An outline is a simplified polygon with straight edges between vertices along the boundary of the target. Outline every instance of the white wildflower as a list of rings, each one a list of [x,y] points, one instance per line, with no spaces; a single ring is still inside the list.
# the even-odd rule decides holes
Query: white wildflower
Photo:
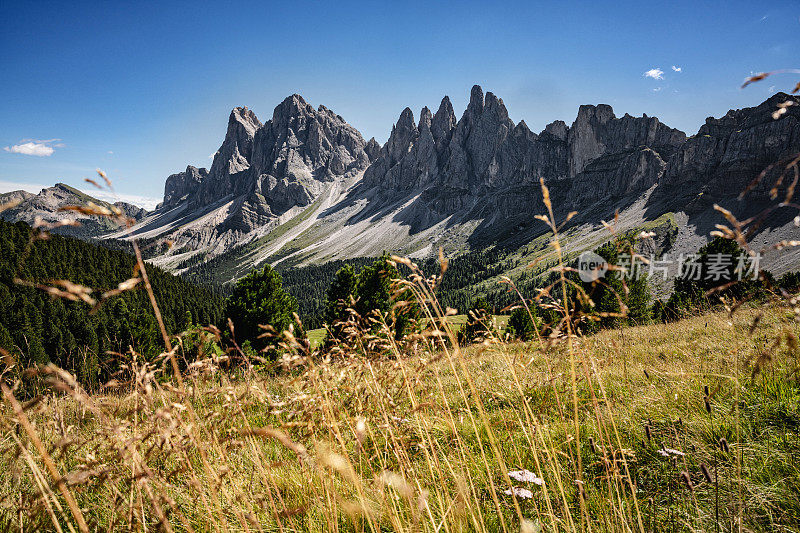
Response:
[[[524,488],[518,487],[513,487],[503,492],[507,495],[514,495],[522,499],[533,499],[533,493],[529,490]]]
[[[661,455],[665,457],[669,457],[670,455],[681,456],[685,456],[685,453],[681,451],[674,449],[664,447],[663,449],[658,450],[658,451]]]
[[[532,472],[526,469],[521,470],[508,472],[509,477],[518,481],[523,482],[533,483],[540,486],[544,484],[544,480]]]

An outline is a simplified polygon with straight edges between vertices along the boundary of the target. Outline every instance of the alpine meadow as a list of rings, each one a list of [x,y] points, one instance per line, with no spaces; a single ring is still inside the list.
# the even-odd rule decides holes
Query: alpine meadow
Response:
[[[394,4],[245,2],[235,7],[171,2],[114,6],[82,2],[0,6],[3,65],[0,182],[0,531],[493,532],[800,532],[800,69],[791,68],[800,50],[800,11],[794,2],[626,6],[609,3]],[[260,119],[242,100],[275,108]]]

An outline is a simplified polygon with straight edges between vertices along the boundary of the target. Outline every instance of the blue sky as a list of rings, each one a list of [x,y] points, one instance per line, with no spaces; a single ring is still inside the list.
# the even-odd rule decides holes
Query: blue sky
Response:
[[[617,114],[654,115],[669,125],[694,134],[706,117],[762,102],[773,90],[789,90],[797,77],[778,76],[740,90],[741,82],[749,73],[800,66],[800,2],[703,2],[695,0],[645,4],[638,2],[430,2],[240,2],[214,6],[199,2],[2,2],[0,12],[0,191],[22,187],[33,190],[61,181],[90,190],[83,181],[98,167],[107,171],[121,197],[151,204],[162,197],[165,177],[190,165],[208,166],[223,137],[230,108],[247,104],[264,122],[284,96],[299,92],[314,106],[323,104],[340,114],[366,136],[384,142],[404,106],[437,108],[442,95],[449,94],[459,117],[467,103],[470,88],[475,82],[504,99],[514,122],[524,119],[535,132],[557,118],[572,123],[580,104],[610,103]]]

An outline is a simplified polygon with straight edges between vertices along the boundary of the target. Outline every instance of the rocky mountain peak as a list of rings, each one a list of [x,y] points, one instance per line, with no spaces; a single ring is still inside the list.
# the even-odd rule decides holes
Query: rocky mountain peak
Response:
[[[654,212],[676,211],[718,198],[729,199],[764,168],[800,147],[800,105],[791,105],[775,120],[776,106],[790,99],[800,104],[800,99],[780,92],[755,108],[731,111],[719,119],[710,118],[691,139],[650,116],[618,115],[606,104],[581,106],[572,125],[554,120],[537,135],[524,121],[514,124],[501,98],[477,85],[470,92],[469,104],[457,120],[450,98],[443,97],[435,113],[423,106],[416,120],[410,108],[402,110],[383,147],[374,139],[367,141],[340,116],[324,106],[314,108],[299,95],[291,95],[276,107],[271,119],[262,125],[248,108],[233,109],[226,135],[210,171],[190,166],[167,179],[164,204],[141,228],[164,226],[162,233],[194,250],[222,252],[237,243],[253,242],[303,212],[302,224],[333,224],[342,235],[368,224],[369,242],[412,242],[414,251],[427,248],[446,232],[467,232],[476,243],[523,231],[532,214],[543,210],[539,180],[547,182],[559,210],[593,211],[647,205]],[[346,245],[353,253],[364,254],[362,242]],[[309,229],[316,238],[326,232],[316,227]]]
[[[485,97],[484,108],[485,112],[494,114],[500,121],[508,120],[508,112],[502,100],[496,96],[491,92],[487,92]]]
[[[165,208],[170,209],[176,207],[191,193],[195,191],[202,181],[208,177],[208,171],[204,168],[199,169],[189,164],[185,171],[171,175],[166,179],[165,186],[164,199],[162,205]]]
[[[364,148],[365,153],[366,153],[370,160],[370,161],[374,161],[378,156],[382,147],[380,145],[373,136],[367,143]]]
[[[538,137],[529,128],[524,120],[522,120],[514,127],[513,131],[514,135],[528,136],[533,136],[533,138]]]
[[[224,141],[215,155],[209,172],[213,180],[224,180],[225,176],[243,171],[249,167],[255,133],[262,125],[254,113],[246,107],[236,107],[231,111]]]
[[[481,114],[483,110],[484,106],[484,94],[481,86],[476,84],[472,87],[470,95],[470,101],[467,108],[467,112],[471,112],[474,114]]]
[[[542,133],[542,136],[546,134],[556,138],[562,141],[566,141],[568,133],[568,127],[565,122],[560,120],[556,120],[546,126]]]
[[[240,127],[244,129],[250,136],[254,135],[255,131],[262,125],[253,111],[249,109],[246,107],[235,107],[230,113],[228,125],[228,131],[230,132],[232,127],[235,129]]]
[[[0,194],[0,204],[12,200],[21,201],[18,205],[0,213],[0,218],[12,221],[22,221],[32,226],[39,221],[50,223],[62,222],[67,220],[79,222],[77,226],[66,226],[55,228],[56,232],[83,238],[96,237],[117,229],[117,224],[105,216],[88,215],[73,211],[65,212],[61,210],[66,206],[85,205],[88,201],[103,206],[111,206],[111,203],[96,198],[78,189],[60,182],[43,189],[36,195],[22,191]],[[147,214],[146,210],[119,200],[113,204],[120,209],[128,216],[138,221]]]
[[[426,106],[421,109],[420,113],[419,130],[426,129],[430,129],[432,124],[432,116],[433,116],[431,112],[427,106]]]
[[[364,148],[364,152],[366,153],[370,161],[374,161],[380,154],[381,146],[373,136],[366,144]]]
[[[663,181],[663,191],[691,191],[702,186],[707,193],[706,197],[722,196],[731,190],[740,191],[769,166],[800,150],[800,96],[777,93],[756,107],[732,110],[719,118],[709,117],[696,134],[684,142],[669,160],[670,164]],[[751,196],[766,196],[771,186],[777,179],[781,166],[777,165],[769,171]],[[782,114],[772,116],[787,100],[793,102]]]
[[[435,141],[439,153],[449,143],[452,133],[456,126],[457,121],[452,104],[448,96],[444,96],[441,101],[440,105],[433,117],[431,123],[431,131]]]
[[[416,138],[418,133],[412,110],[407,106],[402,112],[397,122],[393,128],[385,147],[387,155],[392,163],[396,162],[405,155]]]
[[[396,124],[396,128],[401,131],[411,131],[416,129],[413,112],[408,106],[402,112]]]
[[[610,153],[617,153],[635,148],[649,147],[665,159],[672,155],[685,140],[686,136],[683,132],[663,125],[657,118],[644,116],[640,117],[625,116],[617,119],[611,106],[604,104],[597,105],[581,105],[575,121],[568,131],[567,139],[570,146],[569,173],[570,177],[574,177],[585,169],[588,163],[597,158]]]
[[[708,117],[698,132],[698,135],[714,135],[741,129],[774,122],[773,113],[779,109],[779,105],[789,102],[794,102],[787,107],[785,112],[778,116],[778,120],[800,120],[800,96],[792,95],[782,92],[778,92],[759,105],[753,108],[730,110],[721,118]]]
[[[286,125],[293,119],[325,112],[329,110],[321,107],[319,112],[315,111],[313,107],[305,101],[303,97],[297,94],[293,94],[282,101],[273,111],[272,122],[275,125]]]
[[[579,125],[591,123],[594,124],[603,124],[611,120],[616,118],[612,107],[607,104],[599,104],[595,105],[580,105],[575,124]]]

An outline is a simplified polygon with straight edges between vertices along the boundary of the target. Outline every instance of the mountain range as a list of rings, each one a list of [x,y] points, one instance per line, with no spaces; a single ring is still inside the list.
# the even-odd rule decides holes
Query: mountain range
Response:
[[[187,274],[207,263],[214,266],[218,281],[231,281],[259,264],[304,265],[391,252],[418,257],[433,255],[441,246],[448,255],[499,246],[515,256],[520,269],[547,248],[547,226],[533,217],[546,212],[540,180],[548,187],[558,221],[577,211],[564,228],[564,247],[570,253],[595,247],[611,237],[603,221],[615,220],[616,231],[646,230],[654,232],[657,251],[674,254],[695,252],[722,218],[713,206],[719,203],[743,219],[777,203],[769,197],[784,158],[800,151],[800,98],[778,92],[756,107],[730,111],[721,118],[709,117],[695,135],[689,136],[653,117],[616,116],[610,105],[583,105],[571,125],[557,120],[535,134],[524,121],[513,123],[501,98],[474,85],[467,107],[459,119],[446,95],[434,113],[425,106],[416,117],[410,108],[403,109],[384,146],[363,136],[335,112],[323,106],[315,108],[296,93],[277,105],[270,119],[262,123],[250,108],[238,107],[231,111],[225,137],[209,169],[189,167],[166,178],[163,202],[152,212],[135,214],[139,222],[130,230],[103,233],[103,238],[136,238],[173,245],[150,260],[168,270]],[[799,236],[791,209],[775,209],[752,237],[755,247]],[[791,251],[766,257],[764,265],[777,273],[800,267],[800,254]],[[741,201],[737,197],[769,165],[775,165]],[[31,218],[28,197],[11,215]],[[789,178],[778,187],[779,197],[791,183]],[[776,119],[772,117],[781,103],[786,111]]]

